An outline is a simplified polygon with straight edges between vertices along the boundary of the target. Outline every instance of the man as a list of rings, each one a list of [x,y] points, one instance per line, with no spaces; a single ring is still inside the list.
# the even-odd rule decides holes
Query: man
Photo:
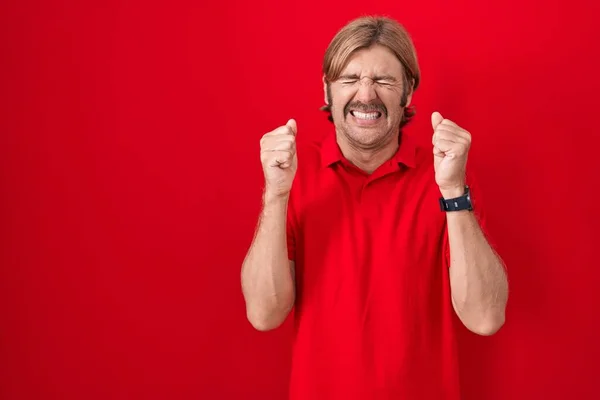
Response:
[[[242,268],[242,286],[249,320],[257,330],[272,330],[281,324],[295,305],[295,332],[290,394],[291,399],[459,399],[456,351],[452,311],[469,330],[481,335],[493,335],[504,323],[508,289],[503,263],[487,241],[482,229],[475,185],[467,178],[466,163],[472,135],[437,112],[432,115],[432,148],[420,148],[400,129],[415,115],[409,104],[421,77],[412,41],[401,25],[391,19],[368,17],[354,20],[339,31],[326,51],[323,68],[325,98],[335,130],[320,143],[296,150],[297,124],[292,120],[261,138],[261,158],[265,179],[264,202],[256,233]]]

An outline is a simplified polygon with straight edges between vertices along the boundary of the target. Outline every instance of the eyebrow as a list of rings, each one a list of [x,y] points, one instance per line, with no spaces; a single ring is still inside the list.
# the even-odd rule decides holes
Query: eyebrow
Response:
[[[372,79],[375,81],[380,81],[382,80],[395,82],[399,81],[394,76],[388,75],[382,75],[378,76],[374,76]],[[349,80],[353,79],[360,80],[360,76],[356,74],[348,74],[346,75],[342,75],[337,79],[344,80]]]
[[[346,80],[355,79],[357,80],[361,78],[356,74],[345,74],[347,75],[342,75],[338,77],[338,80]]]
[[[398,79],[393,76],[389,75],[384,75],[380,76],[375,76],[373,79],[377,81],[378,80],[383,80],[395,82],[398,81],[396,80]]]

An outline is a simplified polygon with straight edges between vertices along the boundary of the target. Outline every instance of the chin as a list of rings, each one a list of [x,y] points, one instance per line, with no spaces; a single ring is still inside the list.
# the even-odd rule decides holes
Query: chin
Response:
[[[356,129],[351,128],[345,131],[347,136],[354,142],[363,146],[368,147],[372,147],[380,143],[385,140],[388,135],[380,129]]]

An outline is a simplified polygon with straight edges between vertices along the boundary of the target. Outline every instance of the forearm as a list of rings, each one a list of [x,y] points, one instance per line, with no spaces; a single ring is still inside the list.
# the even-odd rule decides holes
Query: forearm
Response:
[[[288,258],[286,232],[287,198],[282,197],[272,198],[265,197],[262,210],[254,239],[242,266],[242,289],[246,304],[247,316],[249,320],[256,329],[267,330],[277,327],[284,321],[293,306],[295,294],[293,272]]]
[[[450,281],[453,305],[459,317],[468,329],[482,335],[489,335],[494,333],[504,324],[505,311],[508,295],[508,284],[503,262],[489,244],[482,231],[474,214],[468,211],[448,212],[447,217],[450,252]]]

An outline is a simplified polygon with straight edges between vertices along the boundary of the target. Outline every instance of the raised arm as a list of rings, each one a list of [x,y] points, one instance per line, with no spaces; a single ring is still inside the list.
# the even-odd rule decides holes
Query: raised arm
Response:
[[[505,310],[508,298],[508,283],[503,262],[488,242],[483,233],[475,216],[472,212],[465,210],[448,212],[447,219],[450,254],[450,283],[453,307],[463,324],[470,330],[481,335],[490,335],[499,330],[505,321]],[[461,196],[465,190],[467,156],[471,143],[471,134],[451,121],[443,118],[438,112],[432,114],[434,164],[437,183],[444,198],[449,199]]]
[[[254,238],[242,266],[241,275],[242,289],[246,305],[247,318],[256,329],[263,331],[276,328],[285,320],[294,305],[295,295],[294,263],[288,259],[286,228],[286,223],[289,194],[297,168],[297,158],[295,148],[296,123],[291,119],[286,125],[264,135],[261,141],[261,158],[265,179],[265,190],[263,196],[263,205]]]

